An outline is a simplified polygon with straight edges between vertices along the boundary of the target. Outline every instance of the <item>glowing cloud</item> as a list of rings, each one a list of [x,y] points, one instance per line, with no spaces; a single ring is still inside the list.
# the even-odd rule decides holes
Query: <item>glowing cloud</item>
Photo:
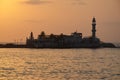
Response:
[[[73,4],[78,5],[86,5],[86,2],[82,0],[70,0],[73,1]]]
[[[33,5],[37,5],[45,3],[50,3],[51,1],[39,0],[26,0],[28,1],[24,1],[24,3]]]

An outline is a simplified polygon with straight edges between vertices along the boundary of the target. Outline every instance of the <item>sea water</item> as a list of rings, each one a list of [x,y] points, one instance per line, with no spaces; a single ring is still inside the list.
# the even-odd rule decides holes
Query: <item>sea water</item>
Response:
[[[120,80],[120,49],[111,48],[93,49],[18,49],[10,48],[12,49],[6,48],[1,48],[0,51],[0,80]]]

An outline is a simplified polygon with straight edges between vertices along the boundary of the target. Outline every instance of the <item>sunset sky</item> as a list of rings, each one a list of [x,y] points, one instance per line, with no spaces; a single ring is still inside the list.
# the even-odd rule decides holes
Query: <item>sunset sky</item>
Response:
[[[40,34],[41,31],[45,31],[47,35],[48,34],[52,33],[57,34],[63,33],[65,34],[69,34],[77,30],[79,32],[83,33],[83,36],[91,36],[91,22],[93,17],[96,17],[97,23],[97,37],[99,37],[102,41],[109,42],[120,42],[120,0],[0,0],[0,42],[8,42],[23,41],[25,42],[26,37],[28,37],[30,32],[32,31],[34,34],[36,39],[37,37],[37,35]]]

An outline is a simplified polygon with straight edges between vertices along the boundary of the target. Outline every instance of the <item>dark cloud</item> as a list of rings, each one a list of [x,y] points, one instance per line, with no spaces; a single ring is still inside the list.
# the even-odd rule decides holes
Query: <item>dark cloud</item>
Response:
[[[51,1],[43,0],[27,0],[22,3],[24,3],[33,5],[37,5],[47,3],[51,3]]]
[[[71,0],[72,2],[72,4],[77,5],[86,5],[86,4],[85,0],[84,1],[82,0]]]

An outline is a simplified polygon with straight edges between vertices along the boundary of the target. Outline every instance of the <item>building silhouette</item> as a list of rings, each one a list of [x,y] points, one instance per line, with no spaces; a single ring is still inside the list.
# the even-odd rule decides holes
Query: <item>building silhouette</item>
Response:
[[[37,48],[77,48],[86,47],[90,48],[95,47],[100,47],[100,43],[101,43],[100,39],[96,37],[96,20],[94,17],[92,20],[92,35],[89,37],[84,37],[83,38],[82,33],[78,33],[77,31],[69,35],[66,35],[62,33],[59,35],[49,34],[51,35],[46,35],[44,31],[42,31],[40,35],[39,34],[37,39],[34,39],[33,32],[30,33],[30,37],[26,39],[26,44],[28,47]]]
[[[92,23],[92,37],[95,38],[96,38],[96,20],[97,19],[93,18]]]

